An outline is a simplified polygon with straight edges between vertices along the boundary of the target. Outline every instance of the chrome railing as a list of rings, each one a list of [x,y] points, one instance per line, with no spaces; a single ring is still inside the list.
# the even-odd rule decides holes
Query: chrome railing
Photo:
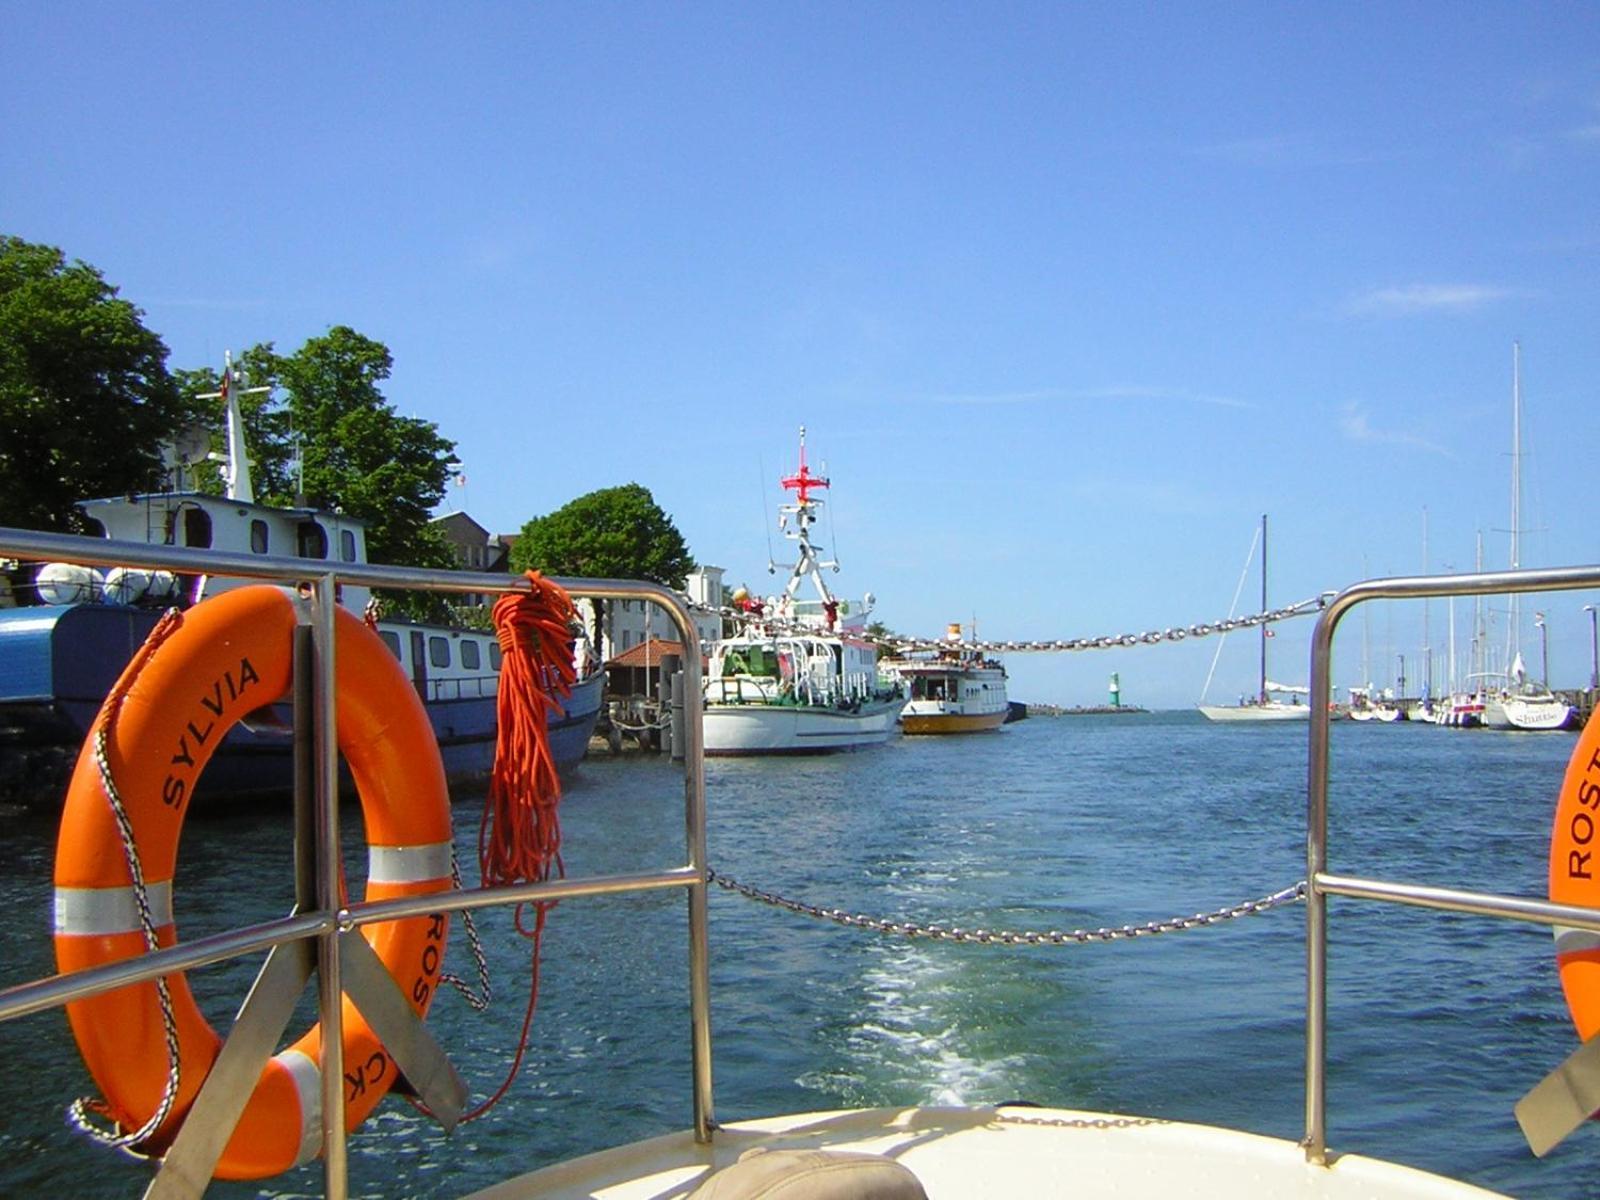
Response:
[[[318,942],[320,1016],[324,1023],[323,1114],[343,1111],[339,934],[365,924],[436,913],[636,891],[683,888],[688,898],[693,1123],[696,1140],[710,1141],[713,1123],[709,1004],[706,813],[701,705],[685,705],[684,756],[686,863],[658,870],[338,905],[337,741],[334,722],[332,639],[335,589],[339,583],[487,594],[526,586],[517,577],[225,554],[0,528],[0,557],[129,566],[262,579],[310,586],[315,669],[316,757],[317,902],[307,912],[199,939],[75,974],[54,976],[0,991],[0,1022],[140,982],[309,938]],[[1307,990],[1304,1148],[1308,1162],[1326,1164],[1326,1069],[1327,897],[1335,895],[1600,932],[1600,910],[1519,897],[1335,874],[1328,871],[1328,788],[1332,642],[1341,620],[1358,605],[1372,601],[1600,588],[1600,566],[1374,580],[1348,587],[1326,603],[1313,635],[1307,801]],[[664,588],[634,581],[557,579],[570,593],[604,599],[649,599],[670,613],[686,643],[695,636],[692,618],[683,598]],[[322,1143],[326,1197],[347,1197],[344,1123],[325,1120]],[[701,682],[698,655],[683,658],[684,693],[698,696]],[[205,1182],[175,1184],[165,1195],[199,1195]]]
[[[1310,681],[1311,723],[1309,737],[1307,807],[1307,995],[1304,1147],[1307,1159],[1314,1164],[1327,1164],[1326,1126],[1327,896],[1334,895],[1418,906],[1462,913],[1600,931],[1600,911],[1540,900],[1332,874],[1327,870],[1329,750],[1332,693],[1331,664],[1333,637],[1342,619],[1360,604],[1372,601],[1571,590],[1600,587],[1600,566],[1583,567],[1439,576],[1401,577],[1362,582],[1345,589],[1326,603],[1313,632]],[[1519,1105],[1518,1116],[1535,1148],[1557,1136],[1542,1118],[1532,1118],[1541,1128],[1530,1127],[1530,1116]]]
[[[367,924],[435,913],[678,887],[687,892],[693,1124],[696,1140],[710,1141],[713,1119],[710,1036],[706,824],[701,706],[685,705],[684,746],[686,861],[680,866],[620,875],[577,878],[343,905],[339,903],[338,745],[335,718],[334,612],[339,584],[461,593],[496,593],[527,589],[521,577],[223,553],[0,528],[0,558],[125,566],[265,580],[309,589],[315,728],[315,903],[295,915],[187,942],[130,959],[15,986],[0,993],[0,1021],[11,1020],[135,983],[307,939],[316,940],[319,1014],[322,1024],[322,1152],[325,1196],[342,1200],[348,1195],[346,1138],[343,1121],[327,1117],[344,1112],[340,934]],[[556,579],[570,593],[595,599],[647,599],[668,612],[686,644],[698,638],[685,600],[667,588],[637,581]],[[200,1179],[165,1164],[147,1195],[198,1197],[209,1181],[209,1165]],[[683,658],[684,693],[698,696],[702,679],[698,655]],[[249,1000],[235,1022],[235,1031],[247,1023]],[[186,1122],[205,1119],[192,1111]]]

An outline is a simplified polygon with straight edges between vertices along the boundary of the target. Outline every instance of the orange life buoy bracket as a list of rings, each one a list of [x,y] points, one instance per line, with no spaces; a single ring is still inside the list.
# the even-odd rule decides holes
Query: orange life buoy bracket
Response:
[[[1549,867],[1549,899],[1561,903],[1600,909],[1600,710],[1595,711],[1581,734],[1565,773],[1553,823]],[[1600,1030],[1600,933],[1558,926],[1555,934],[1561,985],[1580,1038],[1586,1042]]]
[[[182,823],[199,776],[226,732],[248,712],[281,699],[290,687],[296,603],[278,587],[252,586],[229,591],[186,612],[181,625],[140,664],[137,658],[111,695],[126,689],[108,732],[106,758],[130,824],[161,946],[176,943],[172,887]],[[369,854],[367,900],[441,892],[452,887],[452,833],[445,777],[433,732],[421,702],[388,647],[357,618],[340,609],[335,618],[338,741],[361,797]],[[62,973],[138,956],[146,951],[121,833],[99,776],[92,734],[79,756],[66,799],[55,863],[55,952]],[[134,1130],[157,1114],[170,1072],[165,1025],[154,981],[70,1003],[68,1016],[77,1044],[114,1120]],[[320,1151],[320,1026],[268,1061],[216,1168],[219,1178],[261,1178],[309,1160]],[[442,970],[448,919],[442,914],[366,926],[364,934],[418,1016],[425,1014]],[[179,1088],[170,1112],[146,1148],[158,1150],[170,1143],[220,1050],[221,1040],[201,1013],[183,975],[168,979],[180,1067]],[[359,1125],[398,1078],[399,1070],[348,997],[343,1000],[346,1129]]]

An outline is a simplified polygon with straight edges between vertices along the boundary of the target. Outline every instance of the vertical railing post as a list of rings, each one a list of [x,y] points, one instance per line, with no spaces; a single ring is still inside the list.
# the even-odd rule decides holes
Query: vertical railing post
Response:
[[[335,628],[338,586],[332,573],[319,576],[313,583],[312,610],[313,641],[316,649],[315,704],[317,855],[317,907],[323,913],[340,910],[340,856]],[[321,1059],[322,1147],[326,1200],[346,1200],[348,1189],[343,1087],[342,983],[338,943],[339,932],[336,927],[320,937],[318,945],[319,1012],[321,1027]]]
[[[1342,595],[1325,608],[1313,632],[1309,683],[1311,712],[1308,755],[1307,811],[1307,933],[1306,940],[1307,972],[1305,1136],[1302,1144],[1308,1163],[1326,1166],[1326,1011],[1327,989],[1327,900],[1317,884],[1327,865],[1329,752],[1332,713],[1331,654],[1333,634],[1342,615],[1354,601]]]
[[[677,600],[670,608],[685,650],[681,674],[686,798],[686,836],[689,865],[700,877],[688,889],[691,1049],[693,1073],[693,1113],[695,1141],[710,1143],[714,1121],[710,1017],[710,1002],[707,813],[704,782],[703,693],[698,631],[687,608]]]

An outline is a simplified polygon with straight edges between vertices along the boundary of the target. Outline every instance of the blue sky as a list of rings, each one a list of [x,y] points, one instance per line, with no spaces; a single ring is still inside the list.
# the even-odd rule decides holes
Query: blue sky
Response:
[[[665,4],[65,4],[0,2],[0,228],[101,268],[189,368],[262,340],[290,350],[335,324],[349,324],[393,350],[389,400],[455,439],[469,483],[451,501],[500,532],[595,488],[636,480],[650,488],[701,558],[762,589],[779,472],[793,466],[798,425],[835,482],[829,517],[845,596],[872,590],[890,627],[931,636],[958,619],[995,638],[1065,638],[1162,628],[1226,615],[1261,513],[1270,514],[1274,603],[1425,565],[1460,570],[1509,560],[1512,341],[1524,348],[1523,566],[1600,561],[1591,494],[1600,440],[1600,7],[1588,5]],[[1116,670],[1127,701],[1161,708],[1194,703],[1213,659],[1210,643],[1010,661],[1015,697],[1096,703]],[[1377,608],[1342,633],[1336,683],[1391,682],[1401,654],[1416,680],[1424,614],[1414,605]],[[1553,683],[1587,682],[1592,592],[1523,603],[1547,611]],[[1235,635],[1218,664],[1212,699],[1254,689],[1254,638]],[[1279,626],[1272,675],[1304,678],[1309,620]],[[1436,603],[1427,623],[1441,677],[1449,614]]]

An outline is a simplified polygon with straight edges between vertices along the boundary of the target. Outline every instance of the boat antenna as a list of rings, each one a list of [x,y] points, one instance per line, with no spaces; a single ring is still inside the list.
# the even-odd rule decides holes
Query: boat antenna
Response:
[[[1256,546],[1261,536],[1261,531],[1258,527],[1255,533],[1228,612],[1229,620],[1234,616],[1244,585],[1253,562]],[[1201,693],[1201,701],[1203,704],[1215,671],[1228,633],[1224,632],[1218,639],[1216,650]]]
[[[758,488],[758,499],[762,508],[761,519],[761,525],[765,533],[768,552],[768,568],[769,574],[775,574],[776,565],[771,538],[771,527],[766,517],[765,508],[765,500],[766,476],[764,462],[764,457],[758,454],[758,469],[759,473]]]
[[[840,570],[837,540],[835,532],[833,513],[833,506],[829,505],[826,509],[827,518],[829,527],[828,531],[829,547],[832,553],[831,563],[832,569],[837,574]],[[821,464],[824,477],[827,477],[827,464],[825,459]]]

